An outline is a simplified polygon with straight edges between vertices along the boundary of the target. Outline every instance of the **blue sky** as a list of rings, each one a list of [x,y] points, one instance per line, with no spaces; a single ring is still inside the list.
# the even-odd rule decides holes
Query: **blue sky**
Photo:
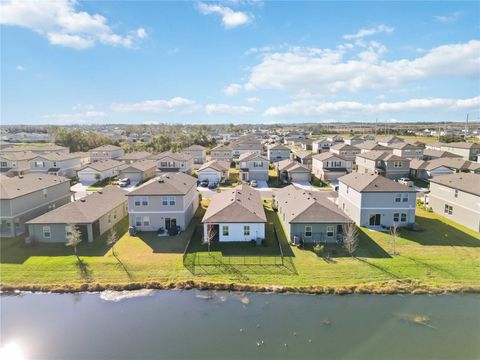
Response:
[[[269,2],[251,1],[199,2],[79,2],[64,0],[53,2],[5,1],[0,4],[1,42],[1,124],[171,123],[256,123],[365,121],[463,121],[468,112],[471,120],[480,120],[480,11],[478,2]]]

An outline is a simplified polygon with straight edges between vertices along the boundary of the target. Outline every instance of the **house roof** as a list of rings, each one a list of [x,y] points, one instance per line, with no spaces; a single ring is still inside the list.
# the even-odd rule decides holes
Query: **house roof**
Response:
[[[219,172],[221,172],[229,170],[230,166],[230,164],[228,162],[220,160],[212,160],[208,162],[203,164],[199,169],[198,171],[200,171],[204,170],[208,168],[211,168]]]
[[[276,192],[276,199],[280,205],[286,209],[285,212],[290,213],[292,217],[289,223],[350,223],[351,221],[333,202],[328,199],[328,194],[324,192],[314,191],[307,191],[290,185]]]
[[[207,223],[266,223],[266,217],[259,192],[248,186],[242,186],[235,189],[220,192],[213,196],[204,216],[202,222]]]
[[[138,161],[127,165],[123,170],[126,170],[130,168],[136,170],[143,172],[157,167],[157,162],[154,160],[150,160],[147,159]]]
[[[239,161],[249,161],[259,158],[263,160],[267,161],[269,160],[265,157],[254,152],[246,152],[248,153],[244,153],[239,156]]]
[[[230,145],[233,150],[263,150],[263,145],[260,143],[233,143]]]
[[[120,150],[123,148],[114,145],[106,144],[108,145],[103,145],[90,150],[91,152],[96,151],[111,151]]]
[[[295,172],[306,172],[310,173],[311,172],[308,168],[296,161],[290,160],[291,159],[286,159],[279,162],[278,163],[278,168],[280,171]]]
[[[54,144],[51,144],[47,145],[13,145],[2,149],[1,151],[4,152],[15,152],[34,151],[32,152],[39,151],[43,151],[41,152],[50,151],[60,151],[65,150],[68,148],[61,146],[59,146]]]
[[[0,153],[0,157],[11,161],[15,161],[30,160],[39,156],[39,154],[34,153],[30,151],[25,151],[23,152],[16,152]]]
[[[206,148],[200,145],[194,144],[184,149],[184,151],[202,151],[206,150]]]
[[[56,185],[71,181],[64,177],[55,175],[32,173],[28,173],[21,176],[13,177],[8,177],[0,174],[0,199],[12,199]]]
[[[396,136],[389,136],[382,138],[377,141],[380,143],[385,143],[400,142],[404,142],[404,140],[403,139]]]
[[[286,150],[290,151],[290,148],[284,145],[280,144],[276,144],[274,145],[270,147],[269,146],[269,150]]]
[[[27,222],[27,224],[54,224],[58,223],[62,224],[73,223],[71,224],[92,223],[127,200],[126,195],[128,191],[118,188],[117,186],[109,185],[102,190],[94,193],[83,198],[57,208]]]
[[[139,152],[135,152],[127,153],[117,158],[117,160],[125,161],[126,160],[140,160],[145,159],[152,155],[150,152],[145,151],[141,151]]]
[[[227,146],[222,144],[220,145],[219,145],[213,148],[212,151],[232,151],[232,148],[229,146]]]
[[[436,183],[445,186],[456,189],[473,194],[480,197],[480,175],[471,173],[456,173],[447,175],[437,176],[431,179],[430,178],[430,182]]]
[[[374,141],[365,141],[365,142],[357,144],[355,146],[360,149],[367,150],[389,150],[389,148],[383,145],[381,145],[377,143]]]
[[[431,149],[425,149],[423,154],[426,156],[441,158],[447,157],[456,158],[462,158],[462,156],[460,155],[454,154],[450,152],[446,151]]]
[[[335,144],[332,148],[331,146],[331,150],[358,150],[358,147],[356,146],[351,145],[343,143],[337,143],[339,144]]]
[[[445,147],[449,147],[463,149],[471,149],[475,148],[476,149],[480,149],[480,144],[463,142],[454,142],[450,143],[442,144],[441,146]]]
[[[164,158],[168,157],[178,161],[188,161],[194,159],[191,155],[183,153],[174,153],[170,151],[166,151],[161,153],[152,155],[147,158],[149,159],[156,160],[158,161],[163,159]]]
[[[466,160],[462,158],[448,158],[440,158],[428,161],[424,161],[420,160],[411,161],[410,166],[411,169],[419,170],[422,169],[429,171],[436,169],[440,167],[445,167],[461,171],[468,170],[476,170],[480,168],[480,164],[474,163],[470,161]]]
[[[408,160],[404,158],[390,153],[385,151],[379,151],[373,150],[375,151],[371,151],[364,153],[355,155],[358,157],[376,161],[380,160],[387,161],[406,161]]]
[[[49,152],[51,153],[41,154],[37,154],[36,158],[42,158],[51,161],[59,161],[68,160],[76,158],[80,158],[80,155],[75,153],[69,153]]]
[[[409,143],[393,143],[389,145],[390,148],[395,149],[403,150],[418,149],[422,149],[422,147]]]
[[[305,150],[300,150],[295,153],[296,156],[302,159],[312,158],[313,154],[311,151]]]
[[[78,171],[85,170],[83,169],[90,168],[100,172],[124,165],[122,162],[113,159],[109,159],[107,160],[99,161],[87,164],[81,167]]]
[[[377,174],[354,173],[350,173],[339,178],[338,181],[346,185],[359,192],[415,192],[415,190],[406,186]]]
[[[157,177],[147,182],[133,191],[129,192],[127,196],[142,195],[150,195],[154,196],[159,195],[184,195],[189,192],[192,187],[197,185],[197,179],[191,176],[181,172],[176,173],[163,173]]]
[[[347,160],[342,155],[329,152],[323,152],[325,153],[316,154],[311,157],[313,158],[322,161],[324,161],[334,157],[338,158],[342,160]]]

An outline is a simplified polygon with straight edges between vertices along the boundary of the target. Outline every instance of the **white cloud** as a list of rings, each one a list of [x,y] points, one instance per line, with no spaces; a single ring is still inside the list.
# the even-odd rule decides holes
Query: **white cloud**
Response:
[[[246,99],[247,102],[251,104],[253,104],[261,102],[261,100],[257,97],[250,97]]]
[[[446,111],[452,111],[472,109],[476,109],[480,110],[480,96],[466,99],[433,98],[413,99],[401,102],[385,102],[374,104],[368,104],[352,101],[322,102],[314,100],[304,100],[296,101],[286,105],[269,107],[263,114],[267,116],[282,116],[286,117],[291,116],[316,116],[328,114],[343,115],[352,115],[416,111],[433,111],[437,112]]]
[[[394,30],[394,28],[382,24],[372,28],[360,29],[357,33],[344,35],[343,38],[347,40],[356,39],[361,39],[365,37],[374,35],[380,33],[392,33]]]
[[[449,23],[457,21],[464,13],[463,11],[457,11],[449,15],[435,16],[435,18],[437,21],[445,23]]]
[[[16,66],[16,70],[19,71],[25,71],[26,69],[25,67],[19,64],[19,65]]]
[[[228,96],[233,96],[235,95],[242,90],[242,85],[233,83],[235,84],[228,85],[224,90],[224,93]]]
[[[236,27],[247,24],[251,22],[253,18],[253,16],[245,12],[232,10],[231,8],[215,4],[211,4],[199,3],[198,8],[201,13],[205,15],[213,14],[217,14],[221,15],[222,19],[223,26],[227,29],[235,28]]]
[[[47,38],[51,44],[82,50],[93,46],[97,43],[114,46],[133,47],[137,41],[147,36],[145,29],[141,28],[131,31],[124,35],[115,34],[107,23],[107,19],[103,16],[98,14],[91,14],[76,9],[78,3],[74,0],[36,1],[12,0],[0,1],[0,24],[28,28]]]
[[[134,103],[118,103],[111,106],[112,110],[116,112],[146,112],[153,113],[174,112],[178,111],[183,112],[193,112],[196,108],[196,101],[180,97],[175,97],[169,100],[160,99],[156,100],[147,100],[142,102]]]
[[[207,114],[212,115],[216,114],[233,115],[246,115],[251,114],[255,112],[255,109],[251,107],[243,106],[236,106],[225,104],[208,104],[205,108]]]
[[[244,89],[274,89],[296,91],[336,93],[340,91],[355,92],[366,90],[387,88],[392,89],[404,83],[436,76],[447,76],[478,77],[480,72],[480,41],[472,40],[466,43],[444,45],[434,48],[414,59],[403,59],[388,61],[380,58],[384,50],[380,43],[366,43],[367,49],[357,54],[357,58],[347,57],[348,49],[343,48],[331,49],[307,48],[299,47],[291,48],[283,52],[278,52],[264,55],[258,64],[250,68],[250,74]]]
[[[45,115],[41,118],[47,120],[57,123],[65,123],[63,124],[85,122],[91,120],[103,118],[107,116],[106,112],[96,111],[87,111],[82,113],[60,114],[55,114]]]

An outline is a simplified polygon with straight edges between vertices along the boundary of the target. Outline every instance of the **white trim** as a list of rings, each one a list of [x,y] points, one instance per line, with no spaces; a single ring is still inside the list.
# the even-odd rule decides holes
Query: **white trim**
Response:
[[[150,214],[163,214],[180,213],[184,214],[186,210],[182,211],[141,211],[131,210],[133,211],[128,211],[129,214],[143,214],[141,213]]]

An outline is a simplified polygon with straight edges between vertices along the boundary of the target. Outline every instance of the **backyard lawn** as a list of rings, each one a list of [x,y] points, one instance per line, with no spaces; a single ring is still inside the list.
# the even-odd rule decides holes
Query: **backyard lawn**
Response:
[[[329,248],[330,257],[323,257],[314,252],[312,248],[302,249],[288,245],[277,215],[267,207],[267,245],[258,247],[251,244],[213,244],[210,250],[218,260],[215,265],[190,265],[185,267],[183,263],[183,253],[205,210],[200,208],[186,231],[175,237],[159,237],[151,233],[140,233],[136,238],[125,233],[115,246],[115,253],[102,241],[80,245],[79,254],[83,264],[79,266],[71,248],[62,244],[26,246],[22,244],[22,239],[1,239],[0,272],[2,285],[78,285],[84,283],[116,284],[139,283],[153,281],[166,283],[189,280],[256,285],[303,286],[329,286],[333,287],[383,282],[389,280],[415,280],[430,286],[447,287],[455,285],[480,287],[480,234],[453,223],[432,213],[417,209],[417,222],[423,231],[415,232],[402,229],[396,244],[397,255],[393,256],[391,237],[387,234],[362,228],[360,242],[355,258],[348,256],[341,248]],[[200,243],[197,232],[185,256],[197,254],[208,257],[208,246]],[[279,258],[278,242],[271,240],[274,225],[284,254],[284,265],[271,259]],[[242,257],[247,257],[246,265],[242,264]],[[263,262],[257,263],[260,255]]]

